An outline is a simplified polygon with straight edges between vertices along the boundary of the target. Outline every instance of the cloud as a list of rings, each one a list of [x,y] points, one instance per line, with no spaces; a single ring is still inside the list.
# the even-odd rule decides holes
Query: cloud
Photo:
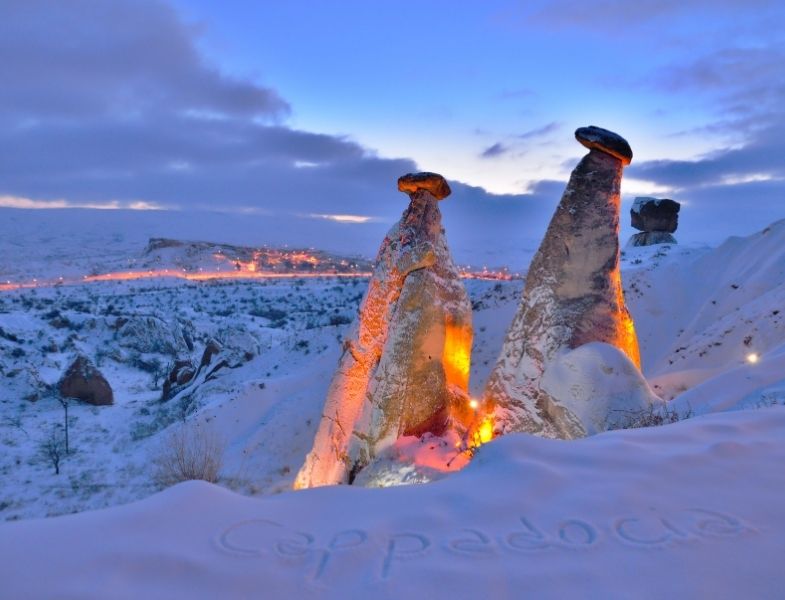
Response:
[[[499,157],[503,155],[509,151],[509,148],[501,143],[502,142],[497,142],[483,150],[480,154],[480,157],[486,159]]]
[[[361,215],[333,214],[317,214],[313,213],[306,216],[311,218],[322,219],[339,223],[356,224],[362,224],[372,222],[376,220],[372,217]]]
[[[554,121],[538,128],[532,129],[516,136],[518,139],[531,139],[545,136],[551,133],[559,130],[563,125],[559,122]]]
[[[486,148],[478,155],[482,159],[494,159],[509,154],[515,147],[520,145],[520,140],[525,140],[529,141],[546,136],[551,133],[561,128],[561,123],[557,122],[552,122],[540,127],[535,128],[518,135],[508,136],[508,139],[514,140],[512,145],[501,142],[497,142]]]
[[[785,109],[781,103],[785,93],[785,71],[781,68],[785,60],[785,43],[774,42],[764,47],[726,47],[678,64],[672,64],[657,70],[649,80],[649,85],[658,91],[702,96],[719,117],[717,121],[704,126],[696,134],[704,131],[735,141],[731,146],[717,149],[693,160],[656,160],[632,165],[627,171],[634,177],[651,180],[681,190],[755,179],[775,180],[785,178]]]
[[[660,68],[647,81],[648,85],[659,92],[687,94],[711,103],[723,118],[716,126],[727,131],[749,132],[781,121],[784,115],[783,102],[785,95],[785,71],[782,66],[785,62],[785,41],[774,41],[755,47],[727,47],[708,53],[693,60]]]
[[[783,181],[768,180],[733,184],[721,184],[683,190],[671,196],[682,202],[678,229],[674,236],[681,241],[699,241],[716,245],[731,236],[748,235],[761,230],[777,220],[785,218],[785,208],[777,211],[771,207],[785,206],[785,186]],[[623,212],[623,235],[625,239],[634,232],[629,225],[629,220]]]
[[[719,14],[742,14],[774,12],[778,10],[775,3],[768,0],[692,0],[688,3],[678,0],[596,0],[589,2],[578,0],[549,0],[545,2],[525,3],[526,8],[517,11],[524,22],[533,25],[547,25],[565,27],[578,27],[589,33],[593,30],[599,32],[612,31],[617,34],[630,35],[636,30],[652,25],[660,25],[664,22],[672,26],[680,19],[694,19],[701,18],[706,21]]]
[[[155,0],[72,0],[65,2],[58,0],[9,0],[3,3],[3,16],[0,26],[0,107],[6,117],[38,119],[47,118],[76,118],[94,115],[113,115],[133,119],[152,112],[198,112],[219,117],[237,117],[278,118],[289,113],[289,106],[274,90],[254,82],[227,75],[203,59],[196,46],[197,29],[182,22],[170,6]]]
[[[199,28],[185,23],[168,4],[155,0],[43,0],[34,3],[12,0],[4,4],[0,30],[0,147],[15,149],[0,159],[0,194],[43,201],[64,200],[70,205],[104,205],[112,201],[123,207],[138,202],[169,207],[241,209],[251,207],[296,213],[393,215],[394,180],[403,173],[417,168],[409,159],[381,159],[349,138],[292,129],[283,122],[291,107],[271,86],[229,74],[207,61],[198,48]],[[381,182],[392,182],[387,192],[373,194]]]
[[[648,180],[680,190],[752,181],[769,181],[785,179],[785,162],[782,157],[785,156],[785,123],[772,123],[766,127],[752,134],[741,147],[720,149],[695,160],[655,160],[631,165],[627,170],[628,175],[637,179]]]
[[[268,225],[254,228],[261,242],[291,238],[326,247],[353,247],[371,255],[386,229],[399,216],[409,200],[396,190],[398,176],[419,168],[408,158],[383,158],[347,137],[294,129],[285,123],[291,107],[274,88],[262,82],[232,75],[206,59],[198,48],[200,27],[185,23],[171,6],[159,0],[9,0],[4,2],[0,30],[0,148],[13,148],[0,154],[0,206],[22,208],[130,208],[148,228],[162,217],[142,209],[174,209],[179,216],[194,210],[233,213],[239,218],[258,219]],[[540,214],[550,212],[555,201],[534,193],[502,197],[452,181],[453,194],[443,208],[461,257],[474,264],[491,256],[497,264],[507,262],[496,251],[508,247],[515,262],[530,239],[520,224],[540,223]],[[500,145],[490,155],[506,150]]]
[[[785,217],[785,163],[782,159],[785,154],[785,124],[773,124],[753,134],[743,146],[718,150],[692,161],[669,160],[649,161],[632,165],[626,169],[625,176],[647,181],[670,188],[668,196],[686,203],[680,222],[681,236],[716,244],[726,236],[749,234],[764,227],[776,219]]]
[[[526,88],[519,88],[515,89],[504,89],[499,95],[499,99],[504,100],[516,100],[537,98],[539,95],[536,91]]]
[[[451,181],[452,195],[440,203],[449,244],[457,264],[498,266],[505,265],[518,269],[525,268],[536,250],[565,188],[565,182],[542,180],[533,185],[525,194],[493,195],[478,187]]]
[[[99,210],[162,210],[162,207],[145,201],[139,201],[121,202],[112,200],[101,202],[93,202],[81,203],[63,199],[45,200],[38,200],[16,196],[0,195],[0,208],[8,208],[42,210],[77,208],[83,208]]]

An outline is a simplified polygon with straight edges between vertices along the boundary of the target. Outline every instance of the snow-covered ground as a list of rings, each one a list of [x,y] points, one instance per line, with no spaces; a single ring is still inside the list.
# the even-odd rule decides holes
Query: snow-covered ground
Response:
[[[0,438],[5,450],[0,456],[0,474],[5,482],[0,492],[0,514],[6,520],[62,514],[126,502],[155,493],[152,463],[171,430],[186,422],[189,427],[207,427],[227,445],[223,478],[225,485],[250,494],[271,494],[289,488],[313,440],[329,381],[339,358],[341,337],[356,312],[367,281],[356,278],[309,279],[183,283],[175,281],[118,281],[11,291],[0,294],[0,366],[5,381],[0,394]],[[41,444],[64,419],[63,409],[51,390],[78,351],[92,359],[114,388],[115,405],[98,407],[72,401],[69,407],[70,454],[64,458],[59,476],[41,451]],[[475,393],[492,363],[490,348],[500,344],[503,327],[493,326],[514,309],[521,282],[470,281],[466,282],[482,314],[490,316],[492,323],[478,326],[474,371]],[[176,358],[198,365],[207,342],[218,339],[234,367],[218,370],[210,381],[196,381],[166,401],[162,401],[162,384]]]
[[[625,249],[623,268],[626,300],[634,317],[641,348],[643,370],[654,390],[681,410],[691,410],[694,414],[785,402],[783,383],[785,379],[785,221],[778,221],[760,232],[747,237],[731,237],[717,248],[684,248],[677,245]]]
[[[206,483],[184,483],[135,504],[54,519],[25,521],[2,525],[1,595],[11,598],[524,598],[782,598],[781,556],[785,555],[785,519],[780,492],[785,487],[785,407],[777,408],[712,415],[653,429],[616,431],[569,443],[513,434],[484,446],[466,470],[429,485],[376,489],[340,486],[288,493],[262,499],[249,498]]]
[[[622,274],[641,345],[643,370],[652,388],[686,419],[670,426],[603,433],[581,441],[557,442],[513,434],[482,447],[468,468],[430,485],[380,490],[347,488],[287,492],[312,441],[327,386],[340,353],[340,340],[364,293],[365,279],[349,278],[193,282],[173,280],[96,282],[0,292],[0,481],[0,519],[14,522],[0,526],[0,597],[255,597],[259,595],[412,596],[503,597],[776,597],[785,582],[771,560],[785,551],[785,516],[777,495],[785,482],[785,380],[785,220],[747,238],[732,238],[717,248],[666,246],[625,249]],[[212,430],[227,446],[220,484],[243,495],[204,483],[186,483],[157,494],[152,465],[171,431],[183,425]],[[36,246],[48,235],[39,231],[28,249],[18,236],[15,249],[4,243],[3,267],[21,275],[69,267],[73,273],[138,257],[147,240],[120,240],[100,255],[105,240],[54,237],[53,251]],[[519,299],[522,281],[466,281],[474,311],[471,392],[480,395]],[[90,357],[115,389],[114,406],[69,405],[71,454],[65,457],[56,476],[40,445],[63,418],[63,409],[50,390],[78,351]],[[176,358],[197,366],[210,339],[219,341],[225,366],[211,377],[199,376],[162,402],[162,384]],[[23,564],[48,564],[46,581]],[[75,512],[80,514],[54,519],[34,518]]]

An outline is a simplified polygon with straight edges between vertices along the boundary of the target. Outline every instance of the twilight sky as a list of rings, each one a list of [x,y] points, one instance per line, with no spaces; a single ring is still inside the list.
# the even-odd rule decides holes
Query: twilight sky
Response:
[[[306,232],[310,245],[343,247],[356,238],[358,251],[369,254],[407,202],[394,188],[397,176],[416,169],[439,171],[451,181],[455,194],[442,205],[449,239],[465,255],[503,239],[504,253],[535,247],[583,148],[572,138],[575,128],[595,123],[627,137],[636,155],[622,185],[626,204],[636,195],[668,196],[683,202],[679,240],[717,243],[729,234],[748,234],[785,215],[785,3],[772,0],[682,0],[420,1],[264,2],[241,0],[1,0],[0,11],[0,207],[102,206],[235,212],[290,234],[293,244]]]

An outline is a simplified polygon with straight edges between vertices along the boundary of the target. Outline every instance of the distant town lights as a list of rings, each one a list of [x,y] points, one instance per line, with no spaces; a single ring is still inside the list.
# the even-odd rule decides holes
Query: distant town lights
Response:
[[[746,355],[746,361],[751,364],[756,364],[759,360],[759,356],[756,352],[752,352]]]

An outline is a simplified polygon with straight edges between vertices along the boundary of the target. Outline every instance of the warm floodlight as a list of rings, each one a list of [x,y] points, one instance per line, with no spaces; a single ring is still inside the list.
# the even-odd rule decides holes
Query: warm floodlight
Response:
[[[747,353],[746,360],[748,363],[753,364],[757,363],[759,359],[759,355],[757,353],[753,352],[748,354]]]
[[[472,399],[469,401],[469,405],[471,409],[476,410],[478,409],[479,405],[478,401],[476,399]]]

